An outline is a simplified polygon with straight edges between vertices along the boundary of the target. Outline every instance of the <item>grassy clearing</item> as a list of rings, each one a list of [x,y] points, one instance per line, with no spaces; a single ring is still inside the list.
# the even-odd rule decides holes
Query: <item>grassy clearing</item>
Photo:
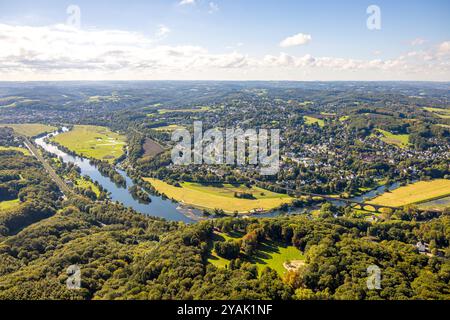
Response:
[[[18,151],[25,155],[29,156],[31,155],[28,149],[19,147],[8,147],[0,146],[0,151],[5,150],[11,150]]]
[[[16,207],[20,205],[20,201],[19,199],[15,199],[13,200],[5,201],[1,201],[0,204],[0,211],[3,210],[8,210]]]
[[[23,136],[31,137],[54,131],[57,129],[56,127],[43,124],[0,124],[0,127],[7,127],[11,128],[18,134],[25,135]]]
[[[320,119],[308,116],[304,116],[305,122],[306,124],[311,125],[315,123],[317,123],[320,127],[324,127],[325,123],[322,119]]]
[[[168,113],[188,113],[205,112],[209,111],[211,108],[207,106],[202,106],[197,108],[192,108],[174,109],[158,109],[158,112],[160,115]]]
[[[85,189],[85,190],[90,189],[95,193],[97,197],[100,195],[100,191],[98,187],[92,182],[83,178],[79,178],[74,181],[74,183],[78,188]]]
[[[85,125],[77,125],[71,130],[58,135],[52,139],[56,142],[66,147],[76,153],[80,155],[111,162],[123,155],[126,138],[121,135],[116,133],[105,127]]]
[[[221,209],[228,213],[232,213],[236,211],[240,213],[250,213],[256,211],[267,211],[276,208],[285,203],[289,203],[294,199],[287,195],[274,193],[257,187],[247,188],[246,186],[225,184],[221,187],[210,185],[205,185],[194,183],[183,182],[179,188],[168,184],[160,180],[151,178],[145,178],[143,179],[151,183],[159,192],[164,194],[168,197],[174,199],[179,202],[199,208],[210,209]],[[234,197],[234,192],[243,193],[250,193],[257,199],[243,199]]]
[[[293,246],[285,246],[272,242],[263,242],[259,247],[257,251],[253,256],[249,258],[249,261],[255,263],[259,271],[262,271],[265,267],[269,267],[272,269],[277,271],[280,276],[282,276],[288,271],[283,265],[285,262],[303,260],[305,259],[302,253],[298,249]]]
[[[401,148],[407,147],[409,144],[409,135],[407,134],[393,134],[387,131],[380,129],[375,129],[382,134],[384,136],[380,139],[388,144],[392,144],[397,146]]]
[[[441,118],[446,119],[450,119],[450,111],[449,109],[437,108],[425,107],[424,109],[432,113]]]
[[[301,261],[305,259],[302,253],[298,249],[293,246],[287,246],[271,241],[263,241],[258,248],[255,254],[249,257],[245,255],[241,258],[245,261],[255,264],[260,272],[266,267],[269,267],[274,270],[277,271],[280,276],[286,275],[287,270],[284,266],[284,262]],[[221,241],[240,240],[244,234],[239,234],[215,233],[212,241],[210,244],[210,255],[208,258],[208,262],[214,264],[216,267],[223,268],[228,265],[230,261],[217,255],[213,247],[214,242]]]
[[[367,203],[392,206],[403,206],[409,204],[415,204],[427,201],[436,200],[434,199],[450,196],[450,180],[444,179],[438,179],[430,181],[420,181],[394,190],[390,192],[387,192],[378,197],[377,197]]]
[[[166,125],[168,126],[164,126],[153,128],[151,129],[158,131],[167,131],[169,132],[174,131],[178,129],[184,129],[184,127],[183,126],[175,125]]]
[[[117,95],[113,93],[112,95],[108,96],[90,96],[87,100],[88,103],[93,103],[110,102],[116,102],[120,101],[120,97]]]

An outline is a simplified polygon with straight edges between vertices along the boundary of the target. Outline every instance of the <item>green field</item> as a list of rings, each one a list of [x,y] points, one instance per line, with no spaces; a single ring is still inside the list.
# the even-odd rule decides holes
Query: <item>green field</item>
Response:
[[[242,260],[255,264],[260,272],[266,267],[269,267],[277,272],[281,277],[288,271],[284,266],[284,262],[295,262],[304,261],[305,257],[298,249],[293,246],[287,246],[270,241],[264,241],[259,246],[255,254],[250,257],[244,256]],[[217,255],[214,249],[211,249],[211,254],[208,258],[208,262],[213,263],[216,267],[223,268],[228,265],[230,261]],[[224,233],[215,233],[214,236],[213,241],[219,241],[240,240],[243,234],[235,234],[231,235]],[[214,245],[210,244],[210,249]]]
[[[76,153],[83,156],[100,160],[111,162],[123,155],[124,151],[123,149],[126,143],[126,139],[125,136],[118,134],[105,127],[85,125],[75,125],[73,129],[67,132],[62,133],[51,139]]]
[[[0,211],[3,210],[8,210],[16,207],[20,205],[20,203],[19,199],[14,199],[16,200],[2,201],[0,203]]]
[[[0,127],[9,127],[13,129],[16,133],[29,137],[31,137],[51,132],[56,130],[57,128],[52,126],[41,124],[0,124]]]
[[[304,256],[298,249],[293,246],[285,246],[271,242],[263,242],[259,247],[255,255],[254,255],[248,260],[255,263],[259,271],[263,270],[265,267],[269,267],[272,269],[277,271],[280,276],[284,275],[288,270],[282,265],[286,262],[295,261],[304,261]]]
[[[450,119],[450,109],[437,108],[425,107],[424,109],[436,115],[441,118],[446,119]]]
[[[178,129],[184,129],[184,127],[183,126],[175,125],[166,125],[168,126],[164,126],[153,128],[151,129],[158,131],[167,131],[169,132],[174,131]]]
[[[79,188],[84,189],[90,189],[95,193],[97,197],[100,195],[100,191],[98,187],[92,182],[81,177],[73,180],[71,181],[74,181],[74,185]]]
[[[390,192],[387,192],[369,201],[368,203],[383,205],[394,206],[394,207],[420,203],[450,196],[450,180],[444,179],[438,179],[430,181],[420,181],[394,190]]]
[[[409,135],[407,134],[393,134],[387,131],[380,129],[375,129],[382,134],[384,136],[380,139],[388,144],[392,144],[397,146],[401,148],[407,147],[409,144]]]
[[[158,113],[162,115],[162,114],[171,113],[189,113],[202,112],[206,112],[210,110],[210,107],[206,106],[200,106],[202,107],[195,108],[191,108],[173,109],[158,109]]]
[[[306,124],[310,125],[316,123],[321,127],[324,127],[325,123],[324,120],[308,116],[304,116],[305,122]]]
[[[108,96],[92,96],[87,99],[87,102],[90,103],[110,102],[116,102],[120,101],[120,97],[117,95],[113,93],[112,95]]]
[[[25,155],[31,155],[28,149],[19,147],[8,147],[0,146],[0,151],[5,150],[11,150],[18,151],[24,154]]]
[[[289,203],[294,199],[286,195],[276,193],[256,187],[247,188],[245,185],[237,185],[225,184],[220,187],[212,185],[204,185],[196,183],[182,182],[180,187],[176,187],[168,184],[160,180],[151,178],[144,178],[144,180],[150,182],[156,190],[181,203],[199,208],[210,209],[221,209],[228,213],[232,213],[236,211],[240,213],[250,213],[256,211],[267,211],[276,208],[285,203]],[[257,199],[243,199],[234,197],[234,192],[241,193],[250,193]]]

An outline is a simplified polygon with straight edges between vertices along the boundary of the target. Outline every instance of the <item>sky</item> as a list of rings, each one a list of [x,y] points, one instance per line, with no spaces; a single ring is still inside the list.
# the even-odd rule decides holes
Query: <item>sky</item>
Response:
[[[314,1],[292,0],[138,0],[115,1],[47,0],[0,0],[0,81],[52,80],[299,80],[303,81],[332,80],[387,80],[450,81],[450,0],[430,0],[426,1],[406,0],[318,0]]]

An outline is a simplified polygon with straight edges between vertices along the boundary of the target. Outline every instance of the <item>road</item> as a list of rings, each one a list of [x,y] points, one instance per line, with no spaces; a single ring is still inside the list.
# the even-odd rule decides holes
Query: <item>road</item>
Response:
[[[35,156],[42,164],[45,169],[49,174],[52,179],[58,186],[65,196],[69,196],[69,195],[73,194],[73,192],[62,179],[58,176],[54,170],[46,161],[39,152],[37,148],[31,143],[27,137],[23,136],[22,136],[24,140],[25,145],[33,156]]]

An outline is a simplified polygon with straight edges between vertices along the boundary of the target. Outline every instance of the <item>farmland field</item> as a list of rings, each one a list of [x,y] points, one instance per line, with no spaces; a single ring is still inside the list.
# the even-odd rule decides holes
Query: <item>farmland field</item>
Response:
[[[368,202],[374,204],[394,206],[400,206],[434,200],[442,197],[442,198],[450,195],[450,180],[444,179],[438,179],[430,181],[422,181],[411,184],[386,193]]]
[[[376,130],[385,136],[380,139],[389,144],[397,145],[397,146],[402,148],[408,146],[409,142],[409,135],[407,134],[394,134],[384,130],[378,129]]]
[[[283,194],[279,194],[256,187],[249,188],[241,185],[237,186],[225,184],[221,187],[185,182],[181,183],[181,187],[176,187],[168,184],[160,180],[151,178],[143,178],[149,182],[161,193],[182,203],[196,207],[208,209],[221,209],[228,213],[232,213],[237,210],[240,213],[248,213],[254,210],[261,209],[264,211],[274,209],[283,204],[292,202],[293,198]],[[251,193],[255,199],[243,199],[234,197],[234,192],[241,193]]]
[[[144,151],[143,158],[152,158],[163,152],[164,150],[159,144],[151,139],[147,138],[144,143],[143,147]]]
[[[27,137],[31,137],[54,131],[58,128],[51,126],[43,124],[0,124],[0,127],[8,127],[13,129],[16,133],[27,136]]]
[[[124,152],[123,148],[125,145],[125,137],[112,131],[106,127],[85,125],[75,125],[73,129],[51,138],[56,142],[66,147],[76,153],[84,156],[106,161],[111,162],[120,157]]]

